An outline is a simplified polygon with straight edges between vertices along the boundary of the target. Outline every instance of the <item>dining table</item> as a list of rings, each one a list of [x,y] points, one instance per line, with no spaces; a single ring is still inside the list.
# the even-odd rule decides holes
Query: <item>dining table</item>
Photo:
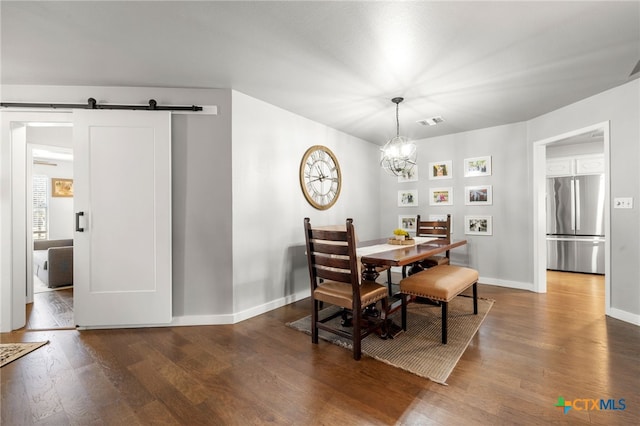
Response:
[[[399,243],[393,244],[391,240],[387,238],[377,239],[359,242],[357,246],[356,251],[362,265],[362,279],[368,281],[375,281],[379,276],[378,268],[400,267],[414,265],[423,260],[432,256],[444,253],[467,244],[467,240],[451,240],[446,238],[432,237],[415,237],[406,244]],[[401,305],[401,298],[393,294],[389,294],[390,302],[386,312],[380,313],[384,319]],[[403,331],[400,327],[389,320],[385,337],[395,337]],[[374,310],[370,315],[380,315]]]
[[[391,244],[389,239],[378,239],[359,242],[356,251],[364,267],[362,271],[362,280],[374,281],[378,278],[379,274],[376,269],[380,267],[398,267],[412,265],[429,257],[446,252],[450,250],[467,244],[467,240],[452,240],[444,238],[432,237],[413,237],[413,243],[404,245],[398,244]]]

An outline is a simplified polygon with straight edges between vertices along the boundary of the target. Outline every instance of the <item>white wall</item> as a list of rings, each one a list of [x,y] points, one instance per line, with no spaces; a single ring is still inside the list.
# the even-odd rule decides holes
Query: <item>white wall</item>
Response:
[[[426,218],[430,214],[452,214],[454,239],[466,239],[469,244],[451,251],[452,263],[469,265],[478,270],[483,283],[529,289],[533,289],[532,242],[531,176],[525,123],[507,125],[415,141],[418,148],[418,182],[398,183],[397,178],[383,174],[381,181],[381,235],[389,234],[398,224],[398,215],[419,215]],[[464,235],[464,215],[491,215],[493,223],[493,236]],[[465,186],[492,185],[493,193],[493,204],[484,206],[465,206],[464,193]],[[464,177],[464,158],[492,156],[492,176]],[[453,206],[429,206],[429,188],[453,187]],[[452,161],[452,179],[432,180],[428,178],[429,162]],[[419,207],[397,207],[397,192],[401,189],[418,189]]]
[[[640,317],[640,232],[640,172],[638,166],[640,162],[640,80],[636,80],[531,120],[527,124],[528,139],[529,144],[578,129],[610,120],[610,192],[612,202],[615,197],[634,197],[634,209],[611,209],[611,234],[610,238],[611,250],[611,307],[621,312],[622,318],[627,313],[635,317],[636,323]]]
[[[73,129],[70,127],[33,127],[29,126],[27,130],[27,139],[28,143],[66,148],[73,148]]]
[[[232,198],[231,123],[230,90],[218,90],[208,102],[218,105],[218,116],[196,115],[174,115],[172,119],[172,191],[173,209],[172,213],[173,239],[173,317],[182,317],[182,323],[223,323],[231,321],[229,316],[232,312]]]
[[[378,147],[233,90],[233,286],[234,298],[233,309],[241,318],[309,295],[310,289],[304,246],[303,219],[309,216],[313,225],[343,223],[348,217],[353,218],[360,239],[370,239],[378,236],[379,221],[378,210]],[[331,209],[323,211],[317,210],[310,206],[302,194],[299,181],[299,167],[303,154],[310,146],[319,144],[329,147],[337,157],[343,176],[343,186],[338,201]]]

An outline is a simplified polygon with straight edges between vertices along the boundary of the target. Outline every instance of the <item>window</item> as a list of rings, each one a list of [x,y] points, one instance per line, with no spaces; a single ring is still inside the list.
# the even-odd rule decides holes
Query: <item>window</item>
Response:
[[[45,175],[34,175],[32,179],[33,193],[33,224],[32,222],[33,236],[34,240],[43,239],[48,239],[48,220],[47,189],[48,177]]]

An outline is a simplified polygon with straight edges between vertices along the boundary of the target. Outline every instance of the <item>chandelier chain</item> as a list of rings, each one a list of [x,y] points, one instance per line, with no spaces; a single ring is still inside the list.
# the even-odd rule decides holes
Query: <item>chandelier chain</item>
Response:
[[[396,116],[397,128],[397,132],[396,136],[399,137],[399,103],[396,103]]]

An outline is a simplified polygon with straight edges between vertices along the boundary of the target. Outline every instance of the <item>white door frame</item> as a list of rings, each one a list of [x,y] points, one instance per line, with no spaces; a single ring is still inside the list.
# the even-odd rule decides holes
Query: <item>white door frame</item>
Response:
[[[535,142],[533,146],[533,231],[534,271],[534,284],[533,291],[546,294],[547,288],[546,272],[547,262],[545,193],[546,189],[546,146],[567,138],[598,130],[603,130],[604,138],[605,184],[605,207],[604,211],[606,240],[605,245],[605,315],[611,314],[610,280],[611,275],[610,266],[610,238],[611,234],[610,219],[610,156],[610,123],[607,121]]]
[[[26,139],[24,135],[27,122],[72,122],[72,113],[67,110],[44,112],[18,111],[5,111],[1,112],[0,167],[0,191],[2,204],[0,208],[0,294],[2,295],[0,305],[0,332],[8,332],[25,326],[26,320],[25,310],[26,298],[27,219],[26,208]]]

